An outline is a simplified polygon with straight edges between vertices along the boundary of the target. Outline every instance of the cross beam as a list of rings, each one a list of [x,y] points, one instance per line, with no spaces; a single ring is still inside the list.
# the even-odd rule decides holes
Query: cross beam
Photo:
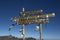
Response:
[[[17,22],[17,24],[26,24],[33,23],[37,23],[36,20],[34,19],[42,19],[48,17],[54,17],[56,15],[53,13],[49,14],[46,14],[34,16],[23,17],[19,17],[11,18],[11,20]],[[38,20],[37,21],[40,22]]]

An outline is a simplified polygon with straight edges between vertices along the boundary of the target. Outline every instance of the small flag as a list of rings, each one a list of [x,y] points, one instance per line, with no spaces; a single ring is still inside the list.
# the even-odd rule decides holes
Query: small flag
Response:
[[[36,26],[35,31],[39,31],[39,26]]]
[[[9,31],[14,27],[12,26],[10,26],[9,29]]]
[[[9,27],[9,32],[13,27],[17,24],[11,24],[13,25]]]
[[[20,31],[22,34],[23,36],[24,34],[24,29],[21,29]]]

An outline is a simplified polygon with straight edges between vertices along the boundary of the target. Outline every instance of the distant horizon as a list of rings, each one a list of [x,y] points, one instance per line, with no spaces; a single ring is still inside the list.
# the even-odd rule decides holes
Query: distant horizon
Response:
[[[44,40],[59,40],[59,39],[44,39]],[[34,37],[25,37],[25,38],[34,38]],[[10,35],[5,35],[5,36],[10,36]],[[17,38],[22,38],[22,37],[17,37]],[[4,37],[4,36],[0,36],[0,37]],[[16,37],[16,36],[12,36],[12,37]],[[36,38],[37,40],[40,40]],[[42,38],[43,39],[43,38]]]

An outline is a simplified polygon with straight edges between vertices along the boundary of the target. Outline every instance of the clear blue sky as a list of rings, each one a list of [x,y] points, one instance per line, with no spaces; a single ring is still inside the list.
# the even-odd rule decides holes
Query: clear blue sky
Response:
[[[56,13],[56,16],[52,18],[50,18],[49,23],[43,24],[43,28],[42,26],[43,30],[43,38],[46,39],[60,39],[60,0],[0,0],[0,36],[10,35],[9,34],[8,30],[9,26],[12,26],[10,25],[14,23],[10,20],[12,17],[18,17],[19,16],[19,12],[21,12],[23,7],[26,9],[24,10],[37,10],[41,9],[44,10],[44,13],[49,13],[53,12]],[[24,36],[29,37],[39,38],[39,32],[34,31],[34,28],[38,25],[36,24],[31,24],[24,26],[26,27],[25,32],[26,30],[25,34],[27,34]],[[21,33],[20,35],[19,29],[20,30],[22,25],[17,25],[12,29],[11,33],[13,36],[20,37]]]

